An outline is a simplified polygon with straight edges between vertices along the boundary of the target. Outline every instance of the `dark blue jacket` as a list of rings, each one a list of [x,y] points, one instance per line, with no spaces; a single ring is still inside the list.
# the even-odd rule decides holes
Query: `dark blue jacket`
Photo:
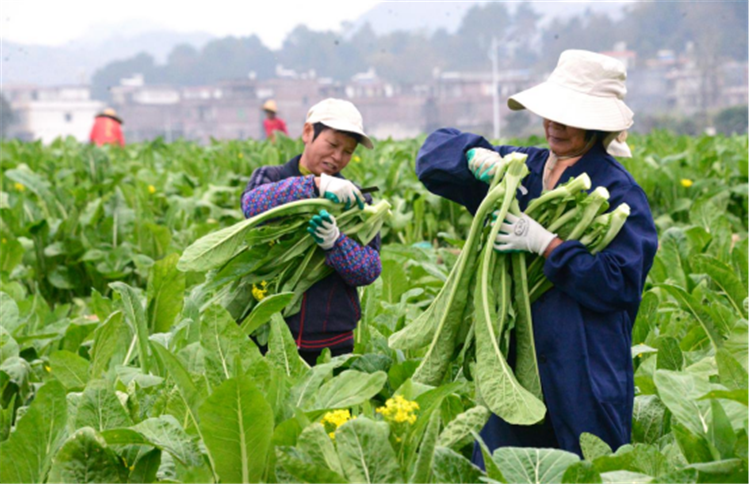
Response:
[[[646,278],[657,249],[657,234],[645,194],[627,171],[598,144],[561,175],[560,181],[564,182],[585,172],[592,179],[592,189],[603,185],[609,192],[611,209],[624,202],[630,206],[631,214],[620,233],[604,251],[594,256],[578,241],[565,241],[551,253],[544,266],[544,274],[555,285],[531,306],[541,383],[548,414],[544,423],[533,427],[513,426],[494,416],[481,434],[491,449],[501,446],[557,446],[580,455],[579,435],[583,432],[593,433],[615,448],[630,442],[634,389],[631,349],[631,335]],[[503,155],[516,151],[528,154],[527,165],[531,173],[521,183],[529,192],[517,196],[522,210],[542,192],[543,169],[549,154],[549,150],[530,147],[492,146],[482,137],[452,129],[441,129],[431,134],[419,151],[416,167],[418,177],[430,191],[462,204],[474,214],[487,192],[489,186],[477,180],[468,169],[465,154],[469,149],[477,147],[492,149]]]
[[[326,347],[332,348],[344,348],[353,346],[353,332],[360,318],[361,309],[356,285],[367,285],[379,276],[381,266],[378,252],[380,248],[380,238],[379,234],[364,248],[342,233],[333,249],[326,252],[326,263],[336,269],[332,274],[313,285],[303,296],[300,312],[285,319],[299,348],[308,351],[321,350]],[[255,211],[261,212],[280,204],[306,197],[318,196],[310,177],[304,177],[299,170],[299,155],[283,165],[264,166],[255,170],[241,198],[244,211],[252,198]],[[288,187],[278,183],[296,176],[297,181],[291,179]],[[371,203],[373,198],[368,194],[364,194],[367,204]],[[263,193],[258,198],[253,191]],[[338,178],[345,178],[337,173]],[[273,188],[269,184],[276,184]]]

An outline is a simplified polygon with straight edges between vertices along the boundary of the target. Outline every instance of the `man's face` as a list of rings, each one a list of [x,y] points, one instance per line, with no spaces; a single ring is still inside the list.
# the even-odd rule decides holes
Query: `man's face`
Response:
[[[302,137],[305,146],[300,163],[314,175],[319,176],[323,173],[330,175],[338,173],[347,166],[357,145],[357,141],[351,137],[347,135],[332,129],[323,130],[313,142],[314,130],[312,124],[305,124]]]

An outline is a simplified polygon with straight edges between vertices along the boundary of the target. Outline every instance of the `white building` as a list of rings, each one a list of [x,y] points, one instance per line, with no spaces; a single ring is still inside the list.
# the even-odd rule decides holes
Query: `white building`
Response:
[[[9,136],[29,141],[38,140],[48,143],[59,137],[72,136],[82,142],[88,141],[95,115],[104,108],[103,102],[91,100],[89,86],[63,86],[59,87],[15,86],[3,86],[3,95],[9,102],[14,115],[14,121],[9,130]]]

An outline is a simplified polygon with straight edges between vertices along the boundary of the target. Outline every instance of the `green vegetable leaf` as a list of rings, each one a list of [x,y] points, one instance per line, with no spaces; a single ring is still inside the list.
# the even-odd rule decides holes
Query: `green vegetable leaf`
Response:
[[[251,312],[242,322],[240,326],[240,331],[242,334],[249,335],[259,327],[268,322],[273,314],[280,312],[291,302],[294,297],[294,293],[290,292],[285,292],[272,295],[264,298],[253,308]]]
[[[596,435],[584,431],[580,436],[580,445],[584,458],[588,461],[593,461],[598,457],[610,455],[612,454],[612,450],[610,446]]]
[[[174,323],[176,317],[180,314],[183,304],[183,297],[185,290],[185,274],[177,270],[177,263],[179,258],[178,254],[170,254],[154,264],[150,271],[147,286],[147,313],[149,330],[154,333],[168,332]]]
[[[279,313],[272,315],[270,326],[271,332],[268,345],[269,350],[266,355],[266,359],[288,376],[297,377],[308,371],[307,365],[299,356],[295,342],[287,325]]]
[[[68,391],[82,390],[87,384],[89,373],[89,361],[69,351],[62,350],[51,353],[49,358],[52,373],[54,377],[61,381]]]
[[[18,421],[15,431],[11,433],[8,439],[0,444],[0,483],[34,483],[42,481],[60,444],[65,432],[67,415],[67,404],[63,385],[56,381],[50,381],[42,386],[24,416]]]
[[[579,461],[579,457],[572,453],[555,449],[541,449],[502,447],[496,450],[493,455],[493,460],[509,482],[535,484],[561,482],[566,469],[571,465]]]
[[[130,417],[120,402],[114,391],[105,380],[92,380],[86,387],[78,403],[75,424],[75,428],[90,427],[100,432],[119,427],[127,427],[133,424]]]
[[[565,471],[562,477],[562,484],[585,484],[587,483],[594,484],[602,483],[602,477],[591,462],[583,461],[582,461],[571,464]]]
[[[403,482],[403,480],[394,451],[388,439],[389,427],[386,422],[376,422],[364,417],[359,417],[347,422],[337,429],[335,434],[337,450],[345,477],[351,482],[368,483],[392,483]]]
[[[200,427],[204,442],[214,463],[215,470],[222,482],[247,483],[260,481],[263,477],[267,455],[270,449],[274,423],[273,410],[256,387],[250,377],[244,376],[227,380],[209,396],[199,409]]]
[[[433,471],[437,482],[466,483],[480,483],[484,473],[464,456],[448,448],[439,446],[435,449],[433,461]]]
[[[106,441],[93,429],[89,427],[84,427],[71,436],[63,445],[55,457],[50,472],[48,482],[53,483],[114,483],[127,482],[128,470],[113,450],[107,446]]]
[[[125,316],[135,331],[138,342],[140,366],[145,374],[149,373],[150,366],[149,335],[146,317],[144,310],[137,293],[133,287],[121,282],[110,283],[110,287],[119,293],[122,299]]]
[[[380,371],[370,374],[352,370],[346,370],[321,386],[314,401],[306,410],[325,410],[347,408],[361,404],[378,394],[385,384],[387,377],[387,373]]]
[[[491,412],[481,405],[470,409],[462,413],[448,424],[440,434],[437,445],[459,451],[465,446],[473,442],[473,433],[478,432],[483,428],[490,416]]]

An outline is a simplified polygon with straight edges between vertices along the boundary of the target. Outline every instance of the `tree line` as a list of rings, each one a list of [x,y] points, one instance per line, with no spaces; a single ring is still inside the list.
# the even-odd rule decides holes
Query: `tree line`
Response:
[[[151,55],[142,53],[128,59],[110,63],[96,72],[92,80],[93,96],[98,99],[109,100],[109,87],[118,85],[121,78],[140,72],[148,84],[201,85],[229,79],[245,79],[252,70],[259,79],[273,78],[277,64],[301,72],[314,70],[318,76],[343,81],[371,67],[383,78],[396,83],[424,82],[431,79],[435,70],[488,71],[489,65],[488,53],[493,37],[498,39],[501,69],[529,68],[541,72],[552,70],[563,49],[578,48],[598,51],[609,50],[618,42],[623,42],[641,58],[652,58],[660,49],[670,49],[679,55],[691,44],[696,57],[714,63],[723,59],[748,60],[748,3],[676,3],[647,2],[631,4],[619,20],[587,10],[583,14],[542,24],[542,17],[527,4],[522,3],[512,10],[502,3],[480,4],[469,10],[454,34],[442,29],[431,33],[398,31],[378,36],[367,23],[355,32],[314,31],[301,24],[289,33],[279,50],[270,50],[257,36],[221,38],[210,42],[200,49],[187,45],[175,46],[165,64],[157,64]]]

